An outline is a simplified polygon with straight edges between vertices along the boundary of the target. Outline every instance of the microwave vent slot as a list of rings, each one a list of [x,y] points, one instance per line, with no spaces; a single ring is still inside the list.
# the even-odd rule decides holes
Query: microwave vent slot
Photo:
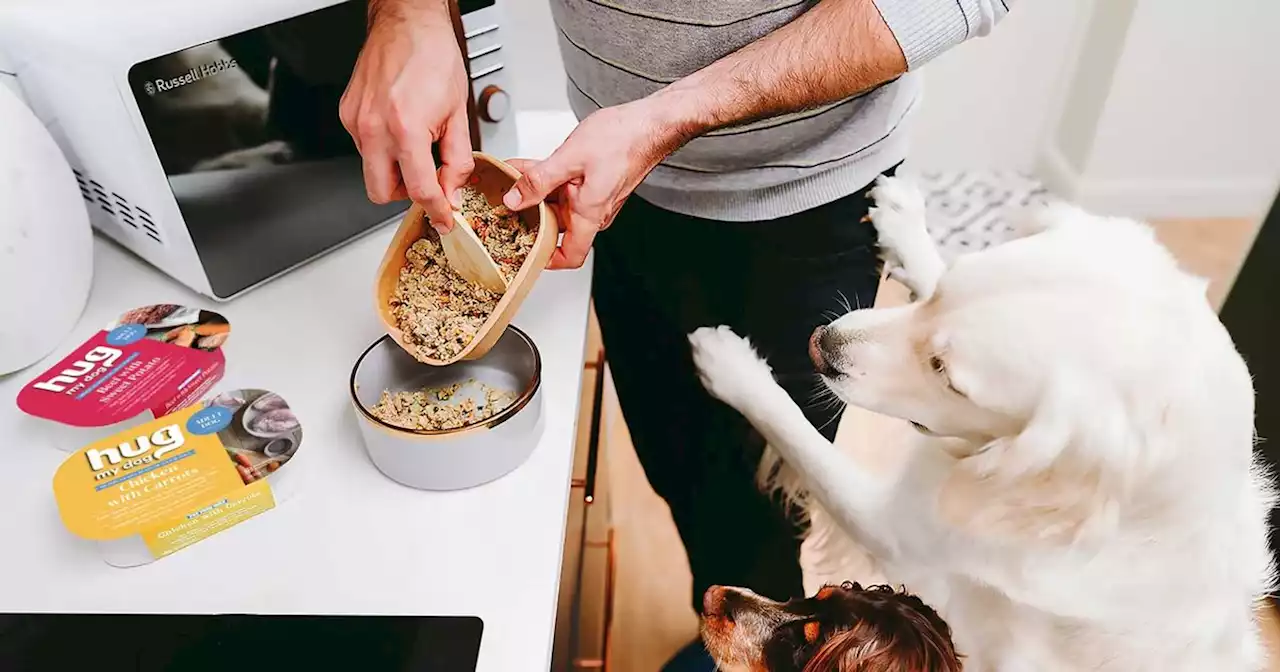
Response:
[[[95,202],[89,184],[82,173],[79,170],[73,169],[73,173],[77,181],[82,196],[86,202],[92,205]]]
[[[162,242],[159,229],[152,220],[150,213],[143,208],[139,207],[135,207],[138,216],[143,228],[148,236],[157,242]]]
[[[157,243],[164,244],[160,231],[149,212],[141,207],[133,205],[130,201],[118,192],[109,189],[91,176],[80,170],[72,168],[83,198],[90,205],[98,208],[111,217],[117,224],[127,228]]]

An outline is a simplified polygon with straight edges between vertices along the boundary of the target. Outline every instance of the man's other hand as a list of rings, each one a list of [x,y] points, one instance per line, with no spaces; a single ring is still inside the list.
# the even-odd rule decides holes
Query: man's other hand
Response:
[[[602,109],[585,118],[554,153],[544,161],[512,160],[511,165],[521,172],[522,176],[504,198],[504,204],[514,210],[523,210],[545,200],[556,212],[564,236],[549,265],[550,269],[573,269],[583,265],[598,232],[608,227],[626,199],[655,166],[687,139],[676,125],[667,122],[661,107],[648,98],[626,104]]]

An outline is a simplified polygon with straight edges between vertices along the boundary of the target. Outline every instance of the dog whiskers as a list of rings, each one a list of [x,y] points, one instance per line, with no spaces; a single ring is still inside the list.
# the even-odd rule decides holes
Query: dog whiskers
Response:
[[[831,390],[819,381],[815,386],[815,389],[810,396],[808,406],[821,411],[829,411],[841,409],[844,405],[841,399]]]
[[[837,290],[838,297],[841,305],[844,309],[846,313],[849,312],[854,312],[850,305],[850,302],[847,297],[842,290]]]
[[[839,418],[839,413],[832,413],[828,420],[827,420],[821,425],[817,428],[819,432],[823,431]]]
[[[834,396],[834,394],[822,381],[820,377],[815,377],[812,392],[810,398],[810,402],[821,400],[828,397]]]

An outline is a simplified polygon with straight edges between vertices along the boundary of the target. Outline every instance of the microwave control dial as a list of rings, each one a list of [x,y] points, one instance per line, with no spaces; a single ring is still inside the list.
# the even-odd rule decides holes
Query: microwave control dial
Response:
[[[502,89],[495,85],[488,85],[480,93],[478,99],[478,115],[486,122],[495,123],[499,122],[506,117],[510,110],[510,96]]]

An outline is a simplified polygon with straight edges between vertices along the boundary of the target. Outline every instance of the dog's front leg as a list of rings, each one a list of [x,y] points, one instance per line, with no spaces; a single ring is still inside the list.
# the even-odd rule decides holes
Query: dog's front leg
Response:
[[[876,227],[881,255],[889,271],[890,277],[903,284],[911,293],[913,302],[930,299],[947,267],[926,227],[926,208],[923,196],[914,184],[902,178],[880,176],[869,193],[875,204],[869,211],[869,218]]]
[[[856,531],[867,537],[863,541],[883,552],[896,554],[898,542],[884,522],[886,505],[893,497],[893,484],[870,474],[849,456],[838,450],[813,427],[800,409],[776,382],[770,368],[749,343],[726,326],[701,328],[689,336],[695,364],[704,387],[714,396],[740,412],[790,466],[798,470],[805,480],[806,489],[847,532]]]

